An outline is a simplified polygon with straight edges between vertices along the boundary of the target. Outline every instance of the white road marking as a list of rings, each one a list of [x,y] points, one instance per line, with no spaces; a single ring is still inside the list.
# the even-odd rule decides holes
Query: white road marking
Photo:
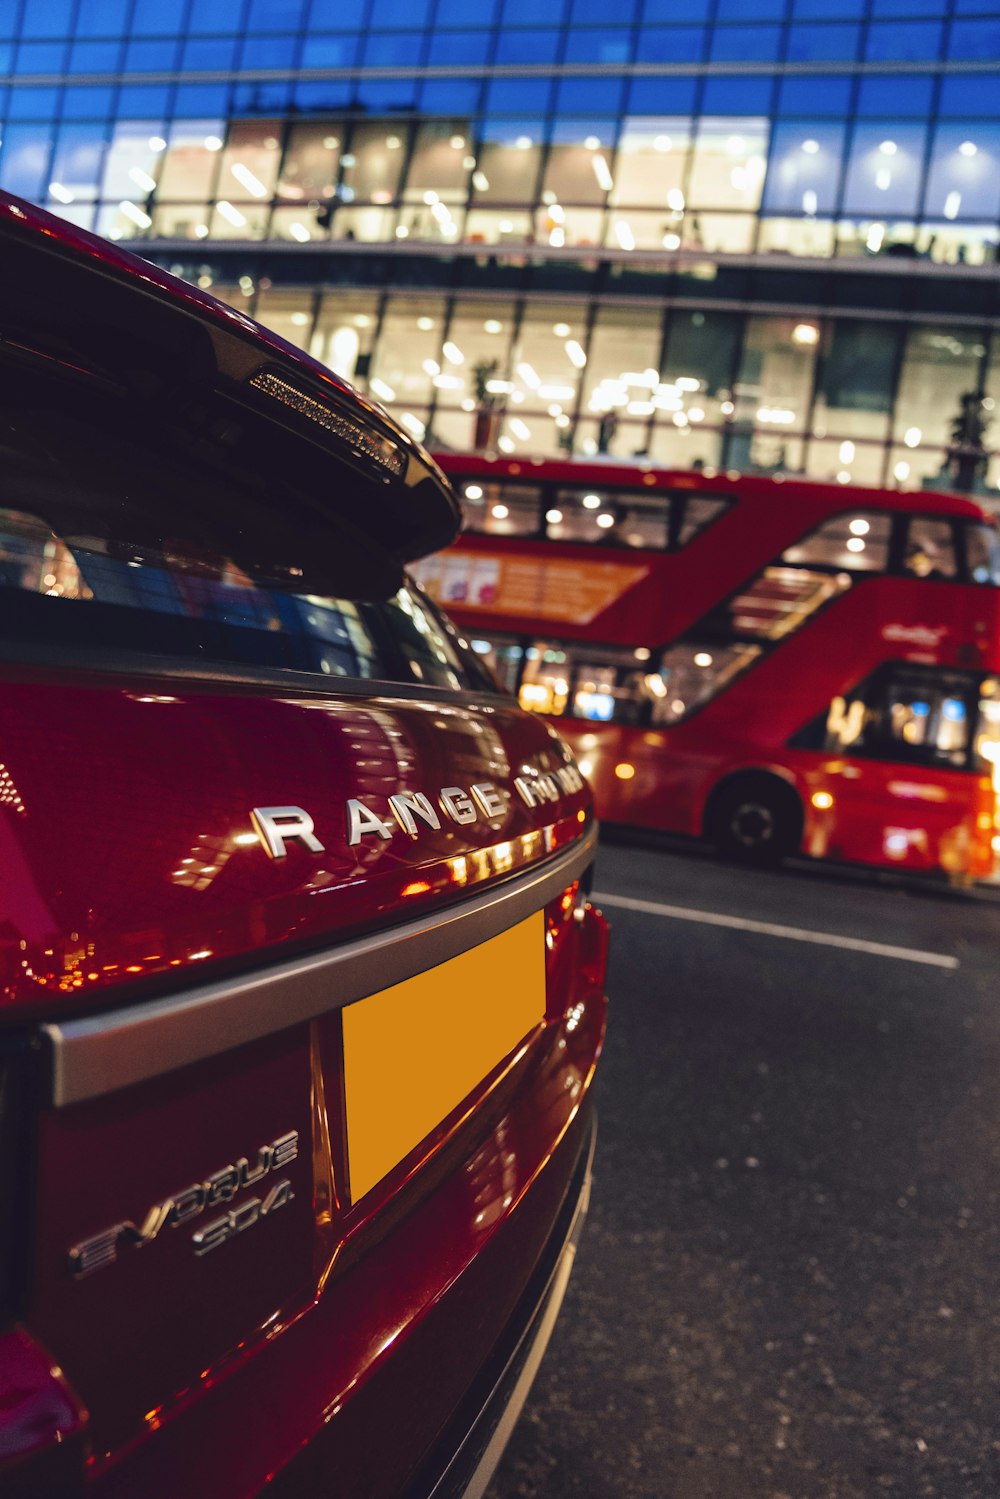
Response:
[[[913,949],[830,933],[788,926],[605,893],[595,893],[591,899],[602,905],[668,918],[726,928],[790,940],[844,949],[951,970],[960,967],[959,958],[945,954]]]

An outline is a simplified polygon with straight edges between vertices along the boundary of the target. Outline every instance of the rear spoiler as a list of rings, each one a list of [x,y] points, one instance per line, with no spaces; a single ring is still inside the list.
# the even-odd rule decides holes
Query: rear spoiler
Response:
[[[277,557],[295,591],[343,591],[345,540],[353,556],[361,558],[358,594],[391,591],[405,564],[449,544],[461,526],[461,511],[449,482],[428,454],[389,415],[319,363],[247,317],[129,253],[9,195],[0,195],[0,349],[4,362],[5,403],[18,396],[21,375],[42,378],[51,420],[96,404],[108,424],[131,436],[144,432],[198,460],[206,475],[218,474],[219,505],[213,505],[211,483],[198,497],[203,533],[235,556],[251,551]],[[246,480],[245,498],[234,513],[232,476]]]

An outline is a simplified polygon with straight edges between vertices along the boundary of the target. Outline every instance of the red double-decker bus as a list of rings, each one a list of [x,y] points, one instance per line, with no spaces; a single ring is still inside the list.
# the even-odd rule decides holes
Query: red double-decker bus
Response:
[[[980,878],[992,873],[997,849],[996,771],[1000,732],[1000,559],[994,525],[981,507],[956,495],[849,488],[799,479],[656,470],[601,462],[536,461],[445,455],[439,460],[463,494],[468,529],[454,546],[418,567],[419,580],[445,606],[524,707],[558,719],[597,795],[599,815],[610,822],[709,838],[726,853],[765,859],[796,853]]]

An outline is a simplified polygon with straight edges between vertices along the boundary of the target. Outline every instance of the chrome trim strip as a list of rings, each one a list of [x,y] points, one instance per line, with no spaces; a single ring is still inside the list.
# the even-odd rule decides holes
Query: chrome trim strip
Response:
[[[229,980],[205,984],[190,991],[94,1016],[43,1026],[52,1054],[52,1105],[60,1107],[89,1100],[204,1059],[318,1016],[416,975],[478,945],[537,911],[582,873],[594,856],[598,839],[596,824],[580,842],[523,875],[457,905],[396,927],[362,937],[334,949],[288,961]]]

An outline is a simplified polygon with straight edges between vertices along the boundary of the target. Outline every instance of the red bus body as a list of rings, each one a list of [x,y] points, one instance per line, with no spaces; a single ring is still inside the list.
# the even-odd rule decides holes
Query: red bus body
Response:
[[[572,712],[573,684],[557,721],[594,789],[599,817],[610,822],[690,835],[711,833],[715,799],[742,777],[771,777],[786,783],[800,811],[794,848],[808,855],[981,878],[993,872],[995,795],[990,763],[979,754],[963,767],[922,763],[913,753],[859,753],[844,745],[803,744],[804,731],[857,685],[889,669],[953,670],[964,685],[1000,669],[1000,594],[996,587],[949,577],[917,576],[902,564],[900,531],[913,517],[946,528],[987,525],[988,519],[976,504],[955,495],[866,490],[800,480],[653,470],[600,462],[533,462],[447,454],[438,459],[461,493],[471,486],[486,514],[509,494],[538,494],[540,526],[590,490],[610,512],[624,497],[655,504],[657,496],[716,498],[720,512],[684,545],[669,549],[466,531],[442,557],[420,564],[426,585],[478,645],[517,641],[520,651],[564,646],[577,661],[586,661],[586,643],[650,657],[677,642],[704,642],[703,656],[742,637],[762,645],[752,666],[673,723],[598,721]],[[828,567],[798,571],[785,560],[812,535],[861,511],[886,529],[886,551],[901,564],[864,572]],[[800,578],[829,579],[831,596],[787,630],[787,600]],[[525,697],[523,660],[518,675],[508,670],[506,683]],[[720,635],[718,619],[728,607],[730,621],[745,626]]]

